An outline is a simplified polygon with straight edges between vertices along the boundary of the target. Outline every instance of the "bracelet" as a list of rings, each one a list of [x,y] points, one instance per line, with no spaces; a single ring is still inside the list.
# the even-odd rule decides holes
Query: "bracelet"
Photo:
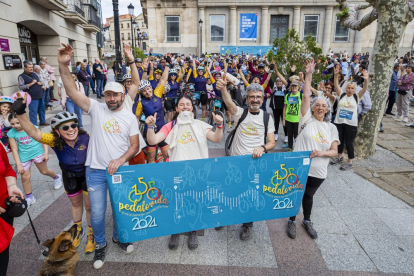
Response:
[[[129,62],[126,64],[130,65],[135,63],[135,59],[134,61]]]
[[[216,125],[216,128],[221,129],[223,128],[223,124],[219,125]]]
[[[14,184],[8,185],[7,188],[8,188],[15,185],[17,186],[17,184],[15,182]]]
[[[266,149],[265,145],[261,145],[261,147],[264,149],[264,153],[267,153],[267,149]]]
[[[155,130],[155,126],[149,126],[146,128]]]

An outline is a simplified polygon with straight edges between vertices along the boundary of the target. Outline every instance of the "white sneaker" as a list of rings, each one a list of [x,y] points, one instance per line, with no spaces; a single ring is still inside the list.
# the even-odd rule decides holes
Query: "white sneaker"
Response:
[[[54,180],[54,189],[57,190],[61,188],[62,186],[62,176],[58,174],[57,173],[58,178]]]
[[[284,141],[284,143],[288,143],[288,138],[289,137],[285,136]]]
[[[407,124],[404,126],[410,127],[414,127],[414,121],[413,123]]]
[[[403,118],[402,122],[407,123],[408,123],[408,117],[404,117],[404,120]]]
[[[398,121],[402,120],[403,117],[401,116],[396,115],[392,117],[394,120],[398,120]]]
[[[27,205],[28,208],[36,202],[36,200],[34,196],[31,197],[33,198],[26,198],[26,200],[28,207]]]
[[[275,134],[275,141],[278,141],[278,134]]]

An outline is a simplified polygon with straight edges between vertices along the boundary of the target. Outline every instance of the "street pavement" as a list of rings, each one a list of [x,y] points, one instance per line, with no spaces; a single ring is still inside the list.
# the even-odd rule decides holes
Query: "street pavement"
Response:
[[[111,243],[113,221],[109,205],[106,215],[106,229],[108,244],[106,261],[101,270],[94,270],[92,264],[93,255],[83,254],[86,236],[78,249],[80,260],[75,269],[75,275],[170,275],[385,275],[407,275],[414,274],[414,211],[413,207],[377,185],[371,180],[380,179],[385,182],[388,174],[379,170],[387,168],[389,172],[403,168],[409,168],[414,174],[414,165],[399,151],[378,147],[377,153],[368,160],[359,161],[356,166],[366,169],[365,178],[354,172],[343,172],[336,166],[329,166],[328,177],[315,195],[312,220],[319,237],[315,240],[311,239],[300,224],[303,215],[298,216],[297,237],[294,241],[286,236],[286,227],[287,219],[265,221],[254,224],[252,238],[248,241],[241,241],[238,236],[240,225],[229,226],[219,231],[212,229],[206,230],[204,236],[200,236],[198,249],[190,251],[187,246],[187,236],[180,236],[180,247],[174,251],[167,249],[168,237],[161,237],[134,243],[135,251],[127,256]],[[63,189],[54,190],[52,178],[41,175],[35,167],[32,171],[33,193],[37,201],[29,210],[38,234],[41,241],[52,238],[73,224],[70,213],[70,203]],[[11,246],[11,254],[8,275],[37,275],[44,260],[26,215],[15,220],[15,234]],[[227,133],[220,144],[209,143],[210,157],[224,156],[224,143]],[[394,129],[388,131],[388,127],[396,128],[393,123],[385,121],[385,133],[380,135],[379,146],[388,143],[385,135],[396,135]],[[56,172],[60,171],[55,153],[50,149],[50,159],[47,165]],[[83,115],[85,130],[90,131],[90,119],[88,115]],[[62,109],[58,107],[47,113],[48,120]],[[277,151],[281,149],[283,132],[280,128],[280,138],[277,144]],[[407,147],[403,152],[414,151],[414,147],[409,140]],[[372,171],[380,173],[380,177],[366,177]],[[50,126],[41,130],[50,132]],[[14,163],[12,155],[9,154],[10,161]],[[17,184],[21,187],[20,176]],[[83,227],[87,227],[85,218]]]

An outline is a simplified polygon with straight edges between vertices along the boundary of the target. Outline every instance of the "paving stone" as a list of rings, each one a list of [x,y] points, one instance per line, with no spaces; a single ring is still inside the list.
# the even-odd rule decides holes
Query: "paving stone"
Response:
[[[397,235],[405,236],[406,235],[414,235],[414,211],[412,208],[408,209],[398,209],[376,208],[371,209],[376,213],[379,218]]]
[[[369,257],[365,253],[352,235],[331,234],[323,233],[318,233],[318,239],[315,240],[329,269],[339,271],[376,271],[375,265],[371,261]]]
[[[334,180],[325,180],[322,184],[320,188],[331,204],[332,205],[337,207],[340,206],[357,206],[361,207],[364,206],[364,202],[354,190],[342,179],[338,179]]]
[[[324,207],[320,208],[316,207],[312,209],[311,221],[312,220],[315,229],[318,233],[339,234],[347,234],[351,232],[334,207]],[[297,224],[301,226],[301,222]]]
[[[266,226],[266,221],[258,221],[253,223],[253,227],[252,229],[253,231],[266,232],[268,231],[267,224]],[[231,225],[225,226],[223,230],[227,228],[227,229],[235,231],[240,231],[242,224],[234,224],[236,225]]]

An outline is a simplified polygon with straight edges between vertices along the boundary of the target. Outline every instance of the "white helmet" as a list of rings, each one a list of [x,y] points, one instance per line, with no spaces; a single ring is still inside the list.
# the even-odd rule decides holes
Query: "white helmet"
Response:
[[[167,83],[166,82],[164,89],[167,93],[170,91],[170,85]]]
[[[177,70],[175,69],[171,69],[169,72],[170,76],[172,74],[177,74]]]
[[[174,66],[173,70],[176,70],[177,72],[181,69],[180,64],[179,66],[178,64]]]
[[[123,77],[123,81],[125,81],[127,79],[131,79],[132,78],[130,74],[125,74]]]
[[[57,127],[59,125],[66,122],[71,121],[75,121],[76,123],[78,122],[78,118],[76,114],[70,112],[64,111],[55,115],[51,120],[51,126],[53,129]]]
[[[145,88],[150,87],[151,87],[151,83],[147,80],[141,80],[138,90],[141,91],[143,91]]]

